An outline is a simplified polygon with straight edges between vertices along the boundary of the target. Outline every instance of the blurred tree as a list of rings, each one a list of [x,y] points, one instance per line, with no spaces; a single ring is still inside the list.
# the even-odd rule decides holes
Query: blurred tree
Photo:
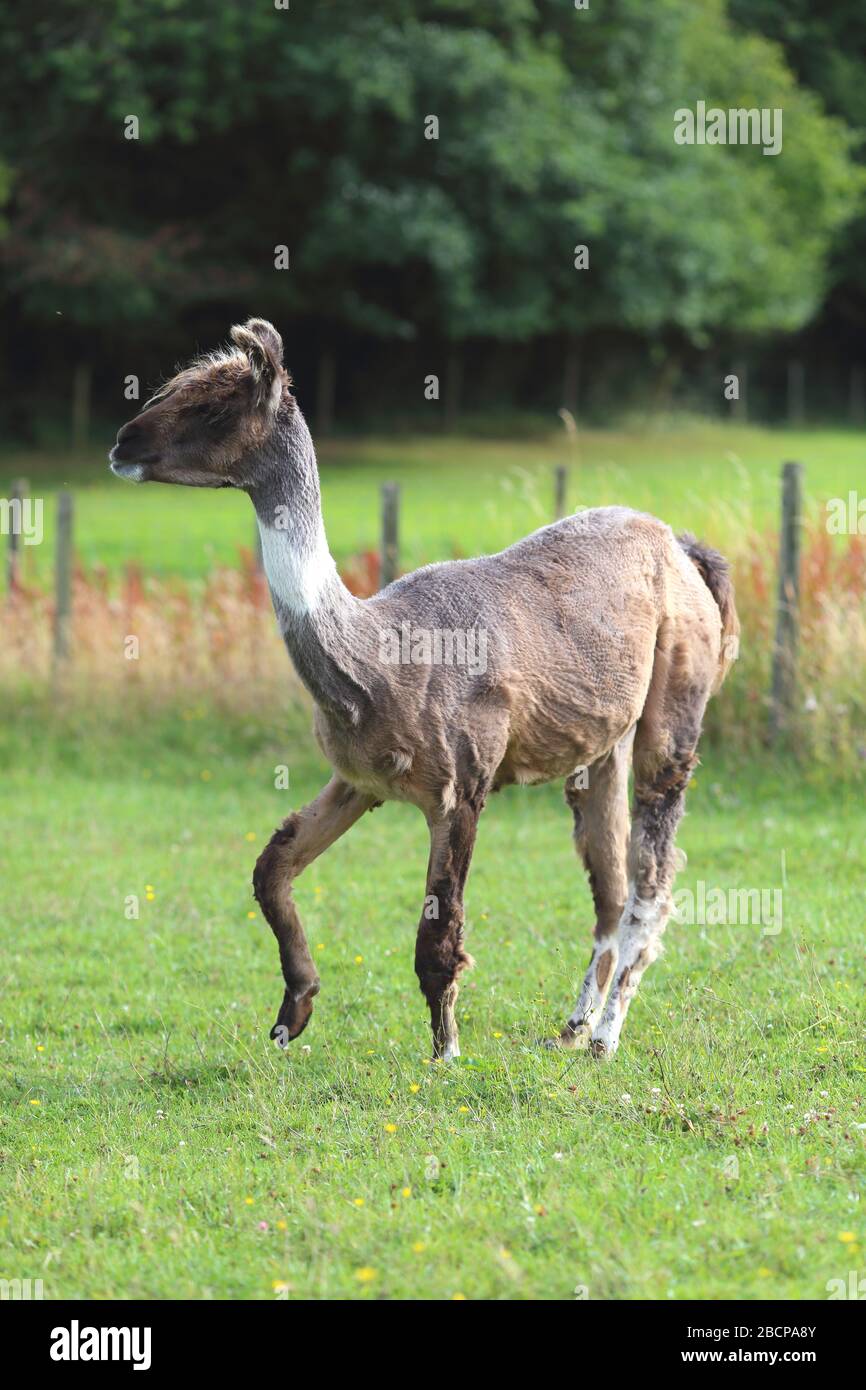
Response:
[[[658,358],[722,332],[797,328],[814,314],[825,294],[833,239],[857,206],[862,186],[845,123],[825,115],[815,95],[797,87],[776,46],[729,24],[723,0],[625,0],[581,12],[559,0],[382,0],[372,9],[327,0],[293,0],[292,8],[196,4],[186,0],[68,0],[49,14],[24,4],[7,7],[0,32],[4,73],[0,157],[11,170],[1,271],[19,319],[37,326],[56,315],[90,333],[94,352],[111,353],[119,341],[181,335],[184,322],[218,320],[226,305],[306,323],[317,338],[323,415],[334,398],[333,347],[348,340],[429,341],[431,356],[475,337],[518,343],[554,333],[571,343],[591,329],[611,327],[644,335]],[[770,159],[757,148],[677,146],[673,139],[674,111],[699,99],[721,106],[783,106],[784,154]],[[575,269],[575,246],[588,246],[589,270]],[[454,356],[449,371],[454,412],[460,372]],[[280,246],[288,247],[289,270],[274,264]]]
[[[592,76],[615,143],[605,162],[606,184],[597,195],[602,224],[595,262],[593,311],[653,338],[671,330],[684,341],[703,346],[712,334],[733,330],[746,333],[797,329],[817,311],[827,290],[827,265],[833,239],[855,210],[865,185],[851,161],[851,135],[840,121],[829,119],[812,93],[798,89],[774,45],[731,28],[720,0],[661,0],[650,8],[636,0],[588,11],[582,19],[588,42],[581,48],[578,28],[566,23],[555,0],[540,0],[549,25],[557,21],[571,69],[582,84]],[[700,101],[719,108],[783,107],[784,154],[765,157],[760,147],[674,145],[673,111]],[[571,204],[576,225],[584,208],[582,192]]]
[[[857,0],[836,0],[832,6],[817,6],[810,0],[730,0],[731,16],[739,26],[759,31],[780,44],[787,63],[798,81],[818,93],[827,111],[843,119],[855,134],[857,158],[861,164],[866,163],[866,8]],[[860,218],[848,224],[844,237],[838,240],[832,271],[839,287],[834,306],[840,317],[854,320],[861,333],[866,319],[866,219]]]

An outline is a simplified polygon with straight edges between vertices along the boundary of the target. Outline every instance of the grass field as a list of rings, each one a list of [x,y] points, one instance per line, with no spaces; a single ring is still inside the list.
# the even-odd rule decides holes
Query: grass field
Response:
[[[828,497],[843,497],[864,481],[863,430],[788,431],[694,422],[682,427],[583,432],[573,450],[562,430],[543,438],[501,443],[427,437],[401,440],[331,443],[319,447],[325,518],[332,550],[339,562],[379,544],[379,486],[389,478],[402,484],[401,563],[405,570],[450,555],[494,552],[552,518],[554,465],[570,463],[569,507],[621,503],[652,511],[678,528],[688,528],[723,546],[742,539],[746,532],[777,527],[780,462],[791,457],[805,463],[808,512],[815,515]],[[76,545],[83,564],[116,570],[133,561],[147,573],[191,577],[207,573],[215,564],[236,564],[239,547],[252,545],[253,517],[249,501],[240,495],[162,487],[133,488],[109,476],[105,457],[110,440],[86,457],[0,452],[0,496],[18,474],[29,478],[33,495],[46,498],[46,545],[24,548],[28,577],[45,582],[51,575],[55,491],[71,485],[77,494]]]
[[[250,896],[251,864],[276,821],[314,792],[324,775],[297,720],[165,723],[132,710],[53,732],[36,715],[3,725],[3,938],[0,1276],[43,1279],[46,1298],[575,1298],[826,1298],[826,1282],[863,1266],[866,1119],[863,1023],[866,808],[860,793],[753,766],[701,766],[680,838],[690,860],[677,885],[779,887],[785,862],[784,928],[774,936],[755,926],[669,927],[666,953],[644,979],[614,1063],[546,1053],[536,1043],[562,1022],[589,954],[590,902],[569,843],[569,819],[558,788],[507,791],[485,812],[468,893],[468,940],[478,961],[461,994],[463,1060],[447,1068],[427,1063],[428,1029],[411,962],[423,891],[427,833],[417,812],[391,804],[377,811],[306,872],[296,894],[324,982],[311,1026],[286,1055],[266,1040],[281,994],[274,943]],[[273,766],[290,765],[292,790],[273,790]],[[124,917],[128,894],[140,898],[140,919]]]
[[[784,922],[778,935],[754,925],[670,926],[665,954],[644,979],[612,1065],[541,1049],[571,1008],[590,952],[591,906],[559,787],[508,790],[485,811],[467,897],[468,942],[479,968],[466,977],[459,1008],[464,1058],[449,1067],[428,1063],[429,1027],[411,963],[427,858],[426,828],[416,811],[391,804],[370,815],[303,875],[296,895],[324,983],[309,1030],[283,1055],[267,1039],[282,993],[275,944],[250,895],[251,866],[275,824],[326,780],[290,678],[265,608],[244,608],[235,575],[196,588],[209,612],[194,653],[185,598],[173,616],[167,586],[135,599],[144,680],[121,657],[133,603],[81,586],[73,681],[58,701],[45,683],[49,634],[50,605],[37,596],[22,604],[4,663],[0,864],[6,908],[0,927],[0,1278],[43,1279],[46,1298],[739,1298],[826,1298],[828,1281],[862,1268],[866,1179],[864,865],[863,745],[852,597],[817,571],[810,579],[827,651],[809,669],[829,731],[823,758],[744,760],[761,742],[774,559],[764,544],[741,594],[747,649],[728,685],[679,838],[690,859],[677,887],[784,890]],[[378,546],[378,484],[391,477],[403,484],[401,564],[494,550],[550,518],[554,464],[571,462],[569,505],[628,502],[744,554],[749,534],[776,525],[780,461],[804,461],[809,512],[862,484],[862,435],[842,431],[786,432],[692,424],[686,428],[583,435],[572,455],[564,436],[502,444],[433,439],[331,444],[321,452],[326,522],[338,561]],[[50,583],[55,492],[75,487],[77,551],[85,566],[202,580],[252,542],[252,510],[242,496],[164,488],[134,489],[107,477],[104,460],[0,455],[0,495],[19,473],[47,500],[45,545],[25,548],[25,581]],[[266,620],[269,660],[257,666],[249,646]],[[274,790],[275,765],[289,765],[291,790]]]

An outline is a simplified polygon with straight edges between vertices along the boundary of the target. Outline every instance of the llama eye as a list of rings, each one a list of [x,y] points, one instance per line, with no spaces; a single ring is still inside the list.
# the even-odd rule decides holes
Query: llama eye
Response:
[[[217,430],[222,427],[223,419],[221,410],[212,403],[198,403],[189,407],[184,413],[182,427],[186,430]]]

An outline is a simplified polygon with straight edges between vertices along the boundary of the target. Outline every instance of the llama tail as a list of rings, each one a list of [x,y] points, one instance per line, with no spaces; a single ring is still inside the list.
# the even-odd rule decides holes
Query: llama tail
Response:
[[[720,613],[722,624],[722,638],[718,675],[713,687],[713,692],[719,689],[731,665],[738,655],[740,626],[735,604],[729,564],[719,552],[700,542],[691,533],[683,533],[676,539],[696,567],[715,601]]]

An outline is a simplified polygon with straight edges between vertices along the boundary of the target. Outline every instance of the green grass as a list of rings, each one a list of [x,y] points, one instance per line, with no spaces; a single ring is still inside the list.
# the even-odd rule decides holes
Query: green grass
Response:
[[[584,432],[572,452],[563,432],[534,440],[492,443],[431,437],[327,444],[320,449],[325,517],[332,549],[339,562],[361,551],[379,547],[379,484],[390,478],[402,483],[401,564],[406,570],[431,560],[497,550],[552,518],[554,465],[570,462],[569,507],[622,503],[654,512],[678,528],[689,528],[720,544],[731,544],[752,527],[762,530],[777,523],[780,462],[791,457],[805,462],[808,507],[814,514],[828,497],[845,496],[862,474],[863,433],[853,430],[773,430],[704,422],[681,427]],[[248,500],[230,493],[154,487],[135,489],[109,476],[102,451],[84,457],[28,454],[6,450],[0,457],[0,496],[18,474],[29,478],[33,495],[46,498],[46,545],[25,548],[28,577],[44,582],[51,574],[54,494],[59,486],[72,486],[77,494],[76,543],[83,563],[115,571],[134,560],[149,573],[192,577],[206,574],[215,563],[236,564],[239,547],[252,545],[253,519]]]
[[[864,1213],[863,993],[864,807],[861,794],[753,766],[702,766],[679,840],[690,857],[678,885],[776,886],[787,872],[784,930],[772,937],[751,926],[669,927],[666,953],[645,976],[613,1064],[543,1052],[536,1041],[562,1023],[589,954],[590,898],[569,844],[569,818],[558,788],[512,790],[492,800],[483,820],[468,892],[468,938],[479,967],[467,977],[460,1004],[463,1061],[450,1067],[427,1065],[428,1029],[411,962],[422,898],[427,832],[412,809],[390,804],[366,818],[300,879],[297,897],[324,983],[310,1028],[285,1056],[266,1040],[281,994],[274,942],[251,902],[249,878],[255,856],[278,819],[313,793],[324,776],[305,730],[197,721],[176,729],[131,710],[71,732],[23,716],[4,734],[3,939],[0,1276],[44,1279],[46,1297],[261,1298],[288,1297],[570,1299],[579,1285],[596,1298],[826,1298],[825,1283],[863,1265]],[[292,791],[273,790],[275,763],[290,763]],[[124,917],[126,895],[140,896],[140,920]]]

